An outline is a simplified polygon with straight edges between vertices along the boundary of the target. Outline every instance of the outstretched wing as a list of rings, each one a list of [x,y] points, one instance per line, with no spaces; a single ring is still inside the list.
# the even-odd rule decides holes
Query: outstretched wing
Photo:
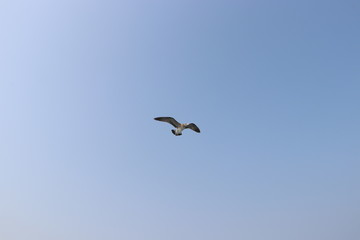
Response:
[[[153,119],[156,120],[170,123],[172,125],[176,128],[178,128],[180,125],[181,124],[174,119],[175,118],[169,117],[158,117]]]
[[[198,133],[200,133],[200,129],[193,123],[191,123],[185,126],[187,127],[184,128],[188,128]]]

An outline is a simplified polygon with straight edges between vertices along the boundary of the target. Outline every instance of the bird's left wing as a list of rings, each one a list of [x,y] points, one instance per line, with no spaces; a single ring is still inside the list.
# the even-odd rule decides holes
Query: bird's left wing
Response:
[[[180,125],[181,124],[174,119],[175,118],[169,117],[158,117],[153,119],[156,120],[170,123],[172,125],[176,128],[178,128]]]

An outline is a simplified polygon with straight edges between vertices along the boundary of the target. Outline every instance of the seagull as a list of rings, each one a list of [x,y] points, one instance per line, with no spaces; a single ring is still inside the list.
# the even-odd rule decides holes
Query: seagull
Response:
[[[175,118],[169,117],[157,117],[153,119],[159,121],[167,122],[174,126],[177,129],[173,129],[171,130],[172,132],[175,136],[179,136],[183,134],[182,133],[183,130],[188,128],[198,133],[200,133],[200,129],[193,123],[187,123],[181,124],[174,119]]]

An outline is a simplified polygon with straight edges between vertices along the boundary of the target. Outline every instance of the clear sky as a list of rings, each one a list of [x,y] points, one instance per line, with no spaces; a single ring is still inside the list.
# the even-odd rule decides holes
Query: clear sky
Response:
[[[356,0],[250,1],[144,0],[140,1],[66,0],[60,1],[38,0],[30,1],[4,0],[0,7],[0,240],[119,240],[221,240],[225,239],[268,240],[360,240],[360,2]],[[181,137],[172,136],[170,125],[152,120],[159,116],[172,116],[181,122],[195,122],[202,131],[201,135],[187,129]]]

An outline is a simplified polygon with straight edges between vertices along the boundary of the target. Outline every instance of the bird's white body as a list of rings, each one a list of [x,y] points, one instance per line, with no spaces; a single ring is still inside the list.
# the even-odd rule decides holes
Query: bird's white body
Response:
[[[177,128],[175,129],[173,133],[177,136],[182,135],[182,132],[185,128],[186,124],[182,124]]]
[[[182,133],[183,129],[179,128],[175,129],[176,136],[177,135],[183,134]]]

